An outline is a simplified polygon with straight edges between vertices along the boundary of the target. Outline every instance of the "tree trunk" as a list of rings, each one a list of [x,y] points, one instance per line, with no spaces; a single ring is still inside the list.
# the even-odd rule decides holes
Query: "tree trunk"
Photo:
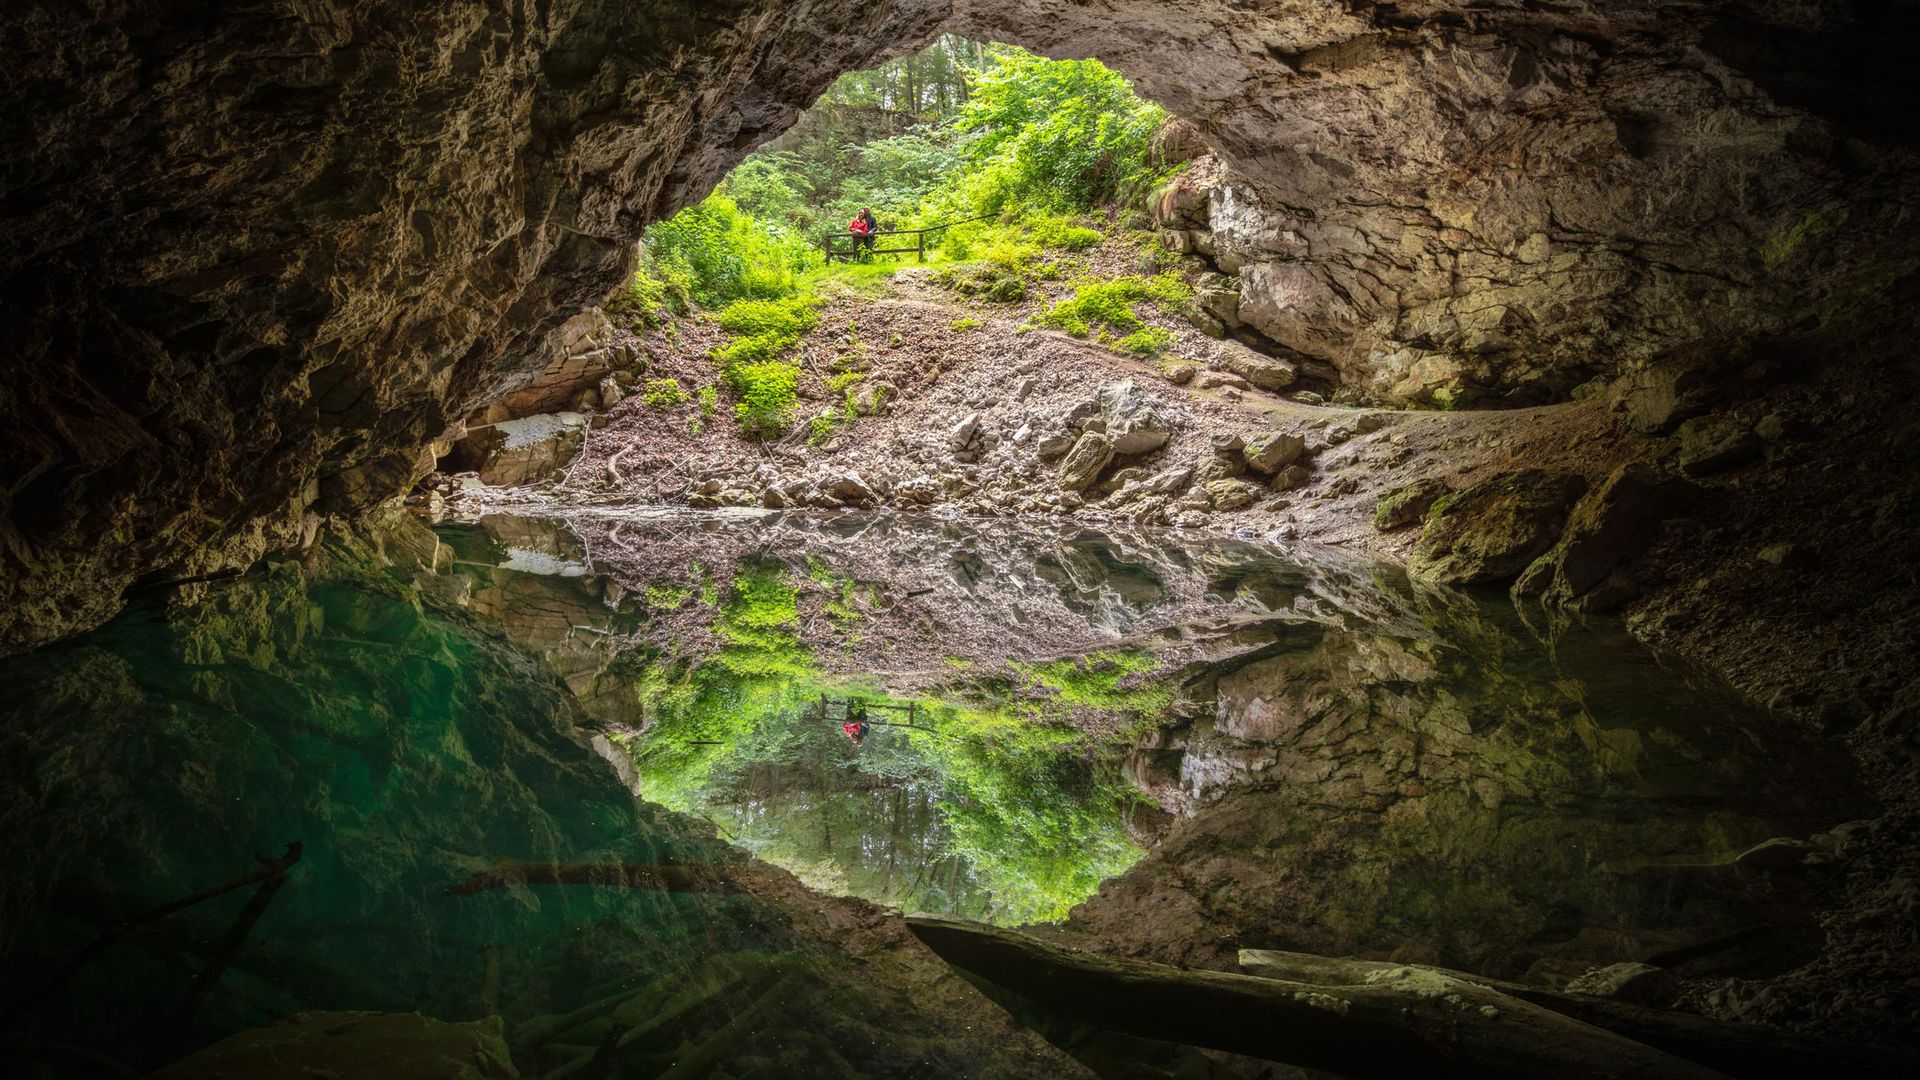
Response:
[[[1845,1062],[1847,1076],[1868,1078],[1920,1076],[1920,1054],[1835,1042],[1776,1030],[1723,1022],[1688,1014],[1659,1010],[1611,999],[1571,994],[1465,973],[1421,966],[1415,969],[1474,983],[1741,1078],[1780,1078],[1813,1076]],[[1330,958],[1308,954],[1262,950],[1240,950],[1240,967],[1259,976],[1320,985],[1346,985],[1381,977],[1380,973],[1411,966],[1385,962]]]
[[[1408,1076],[1527,1080],[1545,1075],[1567,1080],[1702,1080],[1723,1074],[1465,980],[1407,967],[1360,985],[1322,985],[1182,969],[1061,949],[1013,931],[917,915],[906,921],[923,942],[949,962],[1077,1019],[1129,1034],[1221,1050],[1357,1077],[1403,1078]]]

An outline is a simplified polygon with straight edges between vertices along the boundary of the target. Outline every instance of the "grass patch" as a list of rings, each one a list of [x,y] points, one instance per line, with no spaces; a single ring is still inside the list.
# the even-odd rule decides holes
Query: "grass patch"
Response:
[[[650,408],[669,409],[686,405],[690,398],[676,379],[649,379],[644,383],[641,393],[642,403]]]
[[[1124,337],[1117,344],[1121,350],[1137,355],[1149,357],[1157,356],[1165,352],[1174,343],[1174,333],[1163,328],[1149,326]]]
[[[1086,337],[1096,332],[1130,335],[1146,328],[1135,308],[1136,303],[1152,302],[1170,311],[1179,311],[1192,299],[1191,287],[1173,274],[1161,274],[1151,279],[1133,275],[1108,281],[1090,282],[1079,286],[1073,296],[1058,302],[1033,320],[1036,325],[1061,330],[1075,337]]]

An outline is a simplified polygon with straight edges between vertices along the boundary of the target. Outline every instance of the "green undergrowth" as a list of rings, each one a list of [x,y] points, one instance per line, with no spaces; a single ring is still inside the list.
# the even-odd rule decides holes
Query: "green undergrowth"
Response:
[[[1152,303],[1167,311],[1178,313],[1191,301],[1192,288],[1171,272],[1149,278],[1133,275],[1106,281],[1087,282],[1078,286],[1072,296],[1057,302],[1032,320],[1033,325],[1060,330],[1077,337],[1093,337],[1102,342],[1118,338],[1123,349],[1152,356],[1171,343],[1171,334],[1151,332],[1139,314],[1137,304]]]
[[[800,367],[784,358],[817,323],[820,298],[807,292],[778,298],[739,300],[722,307],[714,318],[733,338],[712,352],[723,382],[735,394],[734,417],[746,433],[763,436],[779,434],[789,426],[796,402]]]

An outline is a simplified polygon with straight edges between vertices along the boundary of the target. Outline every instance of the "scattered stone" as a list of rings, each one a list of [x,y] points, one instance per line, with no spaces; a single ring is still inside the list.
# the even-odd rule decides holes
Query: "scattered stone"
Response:
[[[1780,412],[1772,412],[1762,417],[1755,425],[1754,432],[1758,437],[1768,442],[1775,442],[1785,437],[1787,430],[1786,420]]]
[[[1775,568],[1788,569],[1803,569],[1810,565],[1813,561],[1804,548],[1792,543],[1777,543],[1763,548],[1757,552],[1755,557],[1759,562]]]
[[[1300,404],[1317,406],[1325,404],[1325,397],[1313,391],[1299,391],[1290,395],[1290,400]]]
[[[1295,489],[1305,485],[1310,477],[1310,471],[1305,465],[1296,463],[1279,470],[1275,475],[1271,486],[1276,490],[1282,491]]]
[[[1163,377],[1170,383],[1177,385],[1185,385],[1192,382],[1198,370],[1195,364],[1182,362],[1167,367],[1163,372]]]
[[[1269,432],[1254,436],[1247,441],[1242,453],[1248,465],[1262,473],[1271,474],[1299,460],[1305,449],[1305,440],[1297,435],[1274,432]]]
[[[1204,487],[1212,508],[1222,511],[1229,511],[1241,509],[1252,504],[1262,492],[1258,486],[1242,480],[1225,479],[1207,482]]]
[[[862,505],[872,501],[875,494],[871,486],[856,472],[848,472],[830,477],[819,485],[819,491],[841,502]]]
[[[889,406],[898,396],[898,389],[891,382],[877,381],[858,385],[851,399],[853,408],[856,414],[862,416],[872,416],[883,415]]]
[[[1147,490],[1155,494],[1170,495],[1186,489],[1192,481],[1196,470],[1192,464],[1170,466],[1155,474],[1144,483]]]
[[[1089,432],[1082,435],[1073,445],[1060,467],[1059,485],[1063,490],[1079,492],[1092,485],[1115,455],[1115,444],[1104,433]]]
[[[1511,580],[1556,542],[1572,505],[1586,487],[1580,476],[1535,469],[1496,476],[1436,500],[1430,510],[1409,567],[1410,574],[1422,580],[1458,584],[1491,583]]]
[[[1734,417],[1723,415],[1696,417],[1681,424],[1677,433],[1681,442],[1679,460],[1680,468],[1690,476],[1702,476],[1731,470],[1758,460],[1764,453],[1764,445],[1750,426]]]
[[[1129,455],[1144,453],[1164,445],[1171,437],[1173,425],[1154,400],[1132,379],[1103,385],[1097,395],[1104,432],[1111,439],[1113,454]]]
[[[1262,354],[1237,341],[1225,340],[1220,342],[1215,362],[1220,369],[1238,376],[1253,387],[1270,391],[1278,391],[1292,385],[1298,378],[1297,368],[1290,362]]]
[[[1216,434],[1210,437],[1210,444],[1215,453],[1224,454],[1230,454],[1238,452],[1245,448],[1246,442],[1242,436],[1237,434]]]
[[[1035,449],[1038,456],[1044,459],[1054,458],[1066,453],[1076,444],[1073,436],[1063,433],[1046,437],[1037,443]]]
[[[1434,502],[1452,490],[1446,482],[1438,478],[1429,477],[1389,489],[1380,496],[1372,522],[1379,531],[1387,532],[1413,524],[1423,519]]]
[[[626,392],[618,378],[616,373],[611,373],[601,379],[598,385],[597,390],[602,407],[611,409],[625,398]]]
[[[1565,989],[1571,993],[1613,999],[1634,1004],[1661,1007],[1671,1004],[1681,988],[1678,978],[1665,969],[1644,963],[1627,962],[1614,964],[1592,970],[1570,982]]]
[[[978,441],[982,433],[982,420],[980,413],[971,413],[955,424],[948,434],[948,447],[957,453],[966,451]]]
[[[1250,389],[1250,385],[1242,377],[1228,372],[1208,370],[1199,372],[1195,377],[1194,386],[1198,389],[1228,388],[1242,390]]]

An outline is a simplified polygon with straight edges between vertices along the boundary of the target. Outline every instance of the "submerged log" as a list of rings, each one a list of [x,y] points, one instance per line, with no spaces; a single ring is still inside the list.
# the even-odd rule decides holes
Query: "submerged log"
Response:
[[[1239,963],[1244,970],[1265,977],[1324,986],[1364,982],[1387,971],[1408,968],[1470,982],[1702,1064],[1735,1077],[1765,1080],[1816,1075],[1844,1065],[1848,1077],[1887,1078],[1920,1075],[1920,1054],[1823,1039],[1652,1008],[1607,998],[1567,993],[1445,969],[1269,950],[1240,950]]]
[[[757,876],[753,867],[674,864],[628,863],[548,863],[504,859],[443,890],[446,895],[470,895],[496,888],[526,885],[573,885],[687,893],[737,893],[749,890],[748,881]]]
[[[1237,1053],[1357,1077],[1524,1078],[1698,1080],[1722,1075],[1703,1066],[1465,980],[1402,966],[1356,985],[1289,982],[1228,973],[1189,970],[1062,949],[1014,931],[916,915],[906,921],[917,936],[946,961],[1043,1004],[1091,1023],[1134,1035]]]

